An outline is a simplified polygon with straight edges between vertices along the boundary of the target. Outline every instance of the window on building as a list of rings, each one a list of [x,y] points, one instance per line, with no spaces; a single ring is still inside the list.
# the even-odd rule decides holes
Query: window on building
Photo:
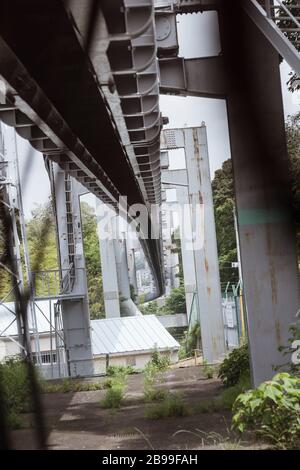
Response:
[[[42,364],[47,364],[56,363],[57,361],[56,352],[52,351],[44,351],[42,352],[41,353],[41,360]],[[38,354],[36,353],[32,353],[33,361],[35,363],[39,362],[38,361]],[[51,355],[52,357],[52,362],[51,359]]]

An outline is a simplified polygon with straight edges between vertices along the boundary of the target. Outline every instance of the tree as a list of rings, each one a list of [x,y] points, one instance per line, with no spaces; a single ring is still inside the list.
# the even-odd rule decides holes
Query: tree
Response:
[[[87,273],[90,319],[105,318],[105,313],[103,293],[100,253],[99,241],[97,233],[97,224],[95,212],[93,208],[90,205],[83,201],[81,204],[81,213],[84,250]]]
[[[234,210],[235,206],[234,199],[234,189],[232,163],[230,159],[223,162],[222,168],[215,172],[215,176],[212,182],[213,199],[214,203],[216,230],[220,270],[220,278],[222,287],[224,288],[228,282],[233,283],[238,283],[238,273],[237,269],[231,267],[231,263],[237,261],[237,252],[234,222]]]
[[[45,271],[54,269],[58,269],[58,263],[55,224],[51,201],[43,205],[37,205],[32,211],[32,218],[26,224],[26,229],[28,244],[29,256],[32,270]],[[105,317],[103,293],[99,243],[97,233],[97,224],[94,209],[85,202],[81,202],[81,208],[82,228],[87,277],[90,316],[92,319],[97,318],[101,318]],[[55,286],[54,279],[50,275],[50,293],[57,293],[57,286]],[[41,294],[44,287],[37,276],[37,292]],[[4,284],[2,275],[0,285],[1,293],[7,291],[7,286]]]
[[[171,293],[170,294],[166,299],[165,304],[162,308],[162,312],[165,314],[169,314],[186,313],[186,309],[185,290],[184,285],[181,285],[180,287],[172,289]]]
[[[300,52],[300,36],[299,31],[296,31],[295,24],[292,20],[289,19],[284,9],[277,10],[277,14],[285,19],[277,21],[276,22],[279,28],[289,30],[284,32],[284,35],[293,43],[295,48]],[[290,78],[287,84],[289,88],[289,90],[293,92],[300,89],[299,77],[295,73],[291,72],[290,74]],[[299,18],[300,16],[300,8],[295,8],[295,0],[286,0],[282,2],[285,6],[289,8],[290,6],[294,7],[291,11],[294,17]]]
[[[223,286],[228,282],[232,282],[236,283],[238,280],[238,274],[237,269],[230,267],[232,262],[237,260],[236,242],[234,224],[234,217],[233,212],[235,207],[234,194],[233,173],[231,159],[224,161],[221,169],[217,170],[212,185],[215,213],[215,217],[217,238],[221,281]],[[298,257],[300,259],[300,112],[292,116],[289,116],[286,122],[286,127],[287,145],[289,157],[289,173],[293,211],[296,229]]]
[[[297,248],[299,263],[300,265],[300,111],[294,115],[288,117],[286,123],[286,129],[287,143],[289,158],[289,172],[291,187],[292,205],[296,230]]]

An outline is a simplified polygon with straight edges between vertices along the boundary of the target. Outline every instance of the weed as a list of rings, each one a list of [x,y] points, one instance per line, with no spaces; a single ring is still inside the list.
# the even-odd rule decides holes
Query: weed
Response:
[[[117,383],[116,383],[106,390],[105,396],[101,402],[101,406],[104,408],[120,408],[121,405],[124,398],[125,390],[125,384]]]
[[[123,375],[124,376],[130,375],[135,373],[134,367],[130,366],[115,365],[111,365],[107,367],[107,371],[106,372],[107,376],[112,377]]]
[[[269,442],[277,449],[299,449],[300,445],[300,379],[287,373],[279,373],[270,381],[264,382],[255,389],[239,395],[235,402],[233,407],[234,415],[232,420],[233,424],[233,428],[242,433],[246,430],[252,431],[259,436]]]
[[[203,363],[203,373],[206,379],[212,379],[214,375],[214,368],[210,365],[208,364],[206,360],[204,360]]]
[[[229,387],[237,384],[241,378],[246,376],[250,378],[250,364],[249,359],[248,344],[244,344],[238,348],[233,349],[228,356],[222,363],[219,369],[218,377],[220,378],[222,382],[225,387]]]
[[[154,388],[144,391],[144,401],[147,402],[159,401],[163,400],[167,397],[168,391],[163,389],[157,388]]]
[[[18,428],[22,426],[22,420],[20,416],[21,413],[32,411],[31,389],[28,374],[28,368],[25,360],[19,356],[15,356],[8,359],[4,362],[0,364],[0,374],[3,390],[3,402],[5,405],[5,410],[9,426],[13,428]]]
[[[231,387],[223,389],[220,396],[209,400],[205,400],[197,404],[194,408],[194,413],[209,413],[221,411],[226,410],[232,410],[233,405],[237,397],[248,389],[250,388],[250,380],[246,377],[241,377],[238,383]]]
[[[66,378],[58,383],[53,383],[46,381],[41,381],[40,388],[42,393],[63,393],[74,392],[93,391],[100,390],[104,388],[104,384],[100,382],[79,382],[70,378]]]
[[[160,419],[174,416],[181,417],[187,415],[188,411],[186,405],[183,400],[181,395],[177,393],[169,393],[162,402],[158,403],[159,404],[152,405],[146,409],[145,416],[150,419]]]

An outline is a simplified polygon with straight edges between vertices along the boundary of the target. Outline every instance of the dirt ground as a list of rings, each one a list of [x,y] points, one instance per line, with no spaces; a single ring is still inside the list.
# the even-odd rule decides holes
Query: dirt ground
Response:
[[[136,374],[129,377],[127,393],[123,406],[117,410],[109,410],[100,408],[100,401],[105,394],[104,390],[85,392],[54,393],[42,395],[48,435],[48,449],[99,449],[103,450],[118,449],[128,450],[132,449],[177,450],[200,449],[231,449],[260,448],[259,443],[247,442],[242,442],[230,430],[231,412],[199,413],[182,417],[173,417],[156,420],[152,420],[145,417],[145,406],[152,406],[143,402],[143,374]],[[171,391],[182,393],[186,403],[195,405],[205,399],[216,397],[222,389],[220,381],[216,379],[204,379],[201,375],[201,367],[190,367],[170,369],[165,375],[164,387]],[[17,430],[13,432],[14,449],[35,449],[35,442],[34,428]]]

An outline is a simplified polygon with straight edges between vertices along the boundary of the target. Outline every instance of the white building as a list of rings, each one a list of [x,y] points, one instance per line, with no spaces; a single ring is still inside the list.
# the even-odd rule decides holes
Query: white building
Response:
[[[99,320],[90,320],[92,348],[94,359],[94,371],[96,375],[105,373],[107,365],[130,365],[136,369],[142,369],[150,359],[152,352],[156,349],[163,354],[169,354],[172,363],[177,362],[178,356],[179,344],[168,332],[154,315],[115,318]],[[54,301],[37,301],[36,314],[42,374],[48,378],[53,378],[67,375],[66,355],[62,344],[63,332],[61,326],[61,322],[57,322],[58,328],[55,333],[54,328]],[[0,361],[20,353],[17,326],[15,319],[13,302],[0,305]],[[36,335],[34,335],[31,320],[29,324],[31,332],[31,347],[35,358],[37,359],[37,346]],[[50,329],[50,316],[52,325]],[[57,347],[57,340],[60,347]]]

